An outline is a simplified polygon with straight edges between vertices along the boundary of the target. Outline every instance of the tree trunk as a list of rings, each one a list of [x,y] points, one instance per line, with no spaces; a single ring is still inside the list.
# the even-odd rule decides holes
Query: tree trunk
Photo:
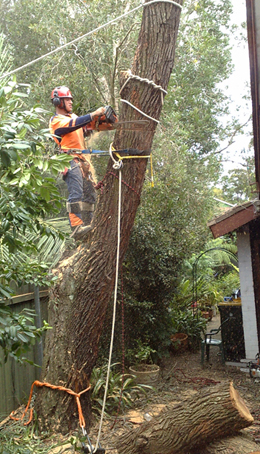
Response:
[[[187,400],[176,406],[170,407],[160,413],[160,415],[149,422],[143,424],[136,430],[121,436],[117,444],[118,454],[183,454],[195,447],[206,445],[216,439],[222,438],[235,433],[243,428],[252,424],[253,418],[242,399],[231,383],[224,386],[217,386],[194,396]]]
[[[112,295],[114,286],[117,243],[117,212],[119,188],[118,171],[113,169],[110,161],[105,177],[103,189],[93,221],[94,227],[88,240],[80,245],[70,258],[62,261],[55,272],[58,277],[57,284],[50,293],[49,312],[49,322],[53,329],[47,332],[41,380],[56,385],[60,385],[77,392],[87,388],[90,376],[97,357],[99,339],[101,334],[107,307]],[[181,10],[175,3],[159,2],[144,7],[142,23],[136,52],[132,68],[132,74],[149,79],[166,90],[174,62],[175,47]],[[55,430],[66,433],[78,425],[76,399],[66,392],[42,388],[37,392],[36,407],[40,428],[47,430]],[[147,158],[126,160],[122,170],[122,197],[120,263],[124,257],[140,199],[147,163]],[[123,90],[121,96],[151,117],[158,119],[162,108],[161,91],[150,84],[131,79]],[[128,147],[150,151],[157,122],[151,121],[148,131],[116,131],[114,147],[120,149]],[[144,117],[127,104],[123,103],[119,120],[134,120]],[[87,426],[90,424],[90,406],[89,393],[84,393],[80,399]],[[177,0],[181,5],[184,0]]]
[[[193,450],[188,453],[190,454],[240,454],[260,454],[260,451],[256,451],[260,446],[256,443],[249,437],[245,434],[238,434],[237,436],[229,437],[219,440],[215,441],[211,443],[206,447]]]

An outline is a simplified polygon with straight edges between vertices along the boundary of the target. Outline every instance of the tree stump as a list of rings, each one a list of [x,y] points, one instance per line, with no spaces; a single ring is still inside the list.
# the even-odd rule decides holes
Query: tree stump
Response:
[[[129,432],[121,436],[116,446],[119,454],[183,454],[199,446],[204,446],[216,439],[221,439],[236,433],[242,429],[252,424],[253,418],[243,400],[234,388],[232,383],[226,383],[197,394],[183,402],[177,405],[168,407],[149,422],[146,422],[134,431]]]

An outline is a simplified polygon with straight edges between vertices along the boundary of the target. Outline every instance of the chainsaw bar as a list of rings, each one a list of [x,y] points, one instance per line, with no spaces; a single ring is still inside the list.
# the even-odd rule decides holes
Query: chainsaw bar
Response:
[[[95,131],[100,131],[98,132],[122,129],[123,130],[141,130],[139,131],[149,130],[150,128],[148,130],[149,125],[149,121],[145,120],[134,120],[132,121],[118,121],[114,123],[101,123],[96,125],[92,124],[87,125],[85,128],[85,133],[86,131],[89,133]]]

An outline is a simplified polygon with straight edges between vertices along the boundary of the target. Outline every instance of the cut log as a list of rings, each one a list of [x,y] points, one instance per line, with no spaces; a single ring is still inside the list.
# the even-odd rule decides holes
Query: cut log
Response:
[[[244,434],[238,434],[240,435],[225,438],[221,440],[217,440],[212,443],[210,443],[207,447],[203,448],[199,448],[191,451],[187,454],[237,454],[260,454],[260,451],[256,451],[259,447],[248,435]]]
[[[242,429],[252,424],[253,418],[243,400],[234,388],[232,383],[226,383],[197,394],[177,405],[173,406],[169,406],[149,422],[143,423],[138,429],[124,434],[120,437],[116,447],[119,454],[183,454],[199,446],[207,445],[216,439],[221,439],[236,433]]]

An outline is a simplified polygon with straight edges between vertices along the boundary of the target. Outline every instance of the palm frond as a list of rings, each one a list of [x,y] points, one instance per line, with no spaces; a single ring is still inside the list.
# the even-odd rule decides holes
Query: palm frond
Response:
[[[35,231],[27,231],[18,235],[19,240],[23,242],[24,245],[28,245],[33,244],[35,247],[35,252],[30,251],[29,254],[25,249],[22,251],[18,251],[14,254],[10,254],[8,247],[0,241],[0,260],[11,262],[18,265],[29,262],[36,259],[40,262],[44,262],[49,268],[55,266],[64,250],[67,239],[70,232],[70,226],[67,218],[62,217],[48,220],[46,221],[41,221],[41,223],[45,229],[45,232],[48,227],[51,233],[41,235]]]

